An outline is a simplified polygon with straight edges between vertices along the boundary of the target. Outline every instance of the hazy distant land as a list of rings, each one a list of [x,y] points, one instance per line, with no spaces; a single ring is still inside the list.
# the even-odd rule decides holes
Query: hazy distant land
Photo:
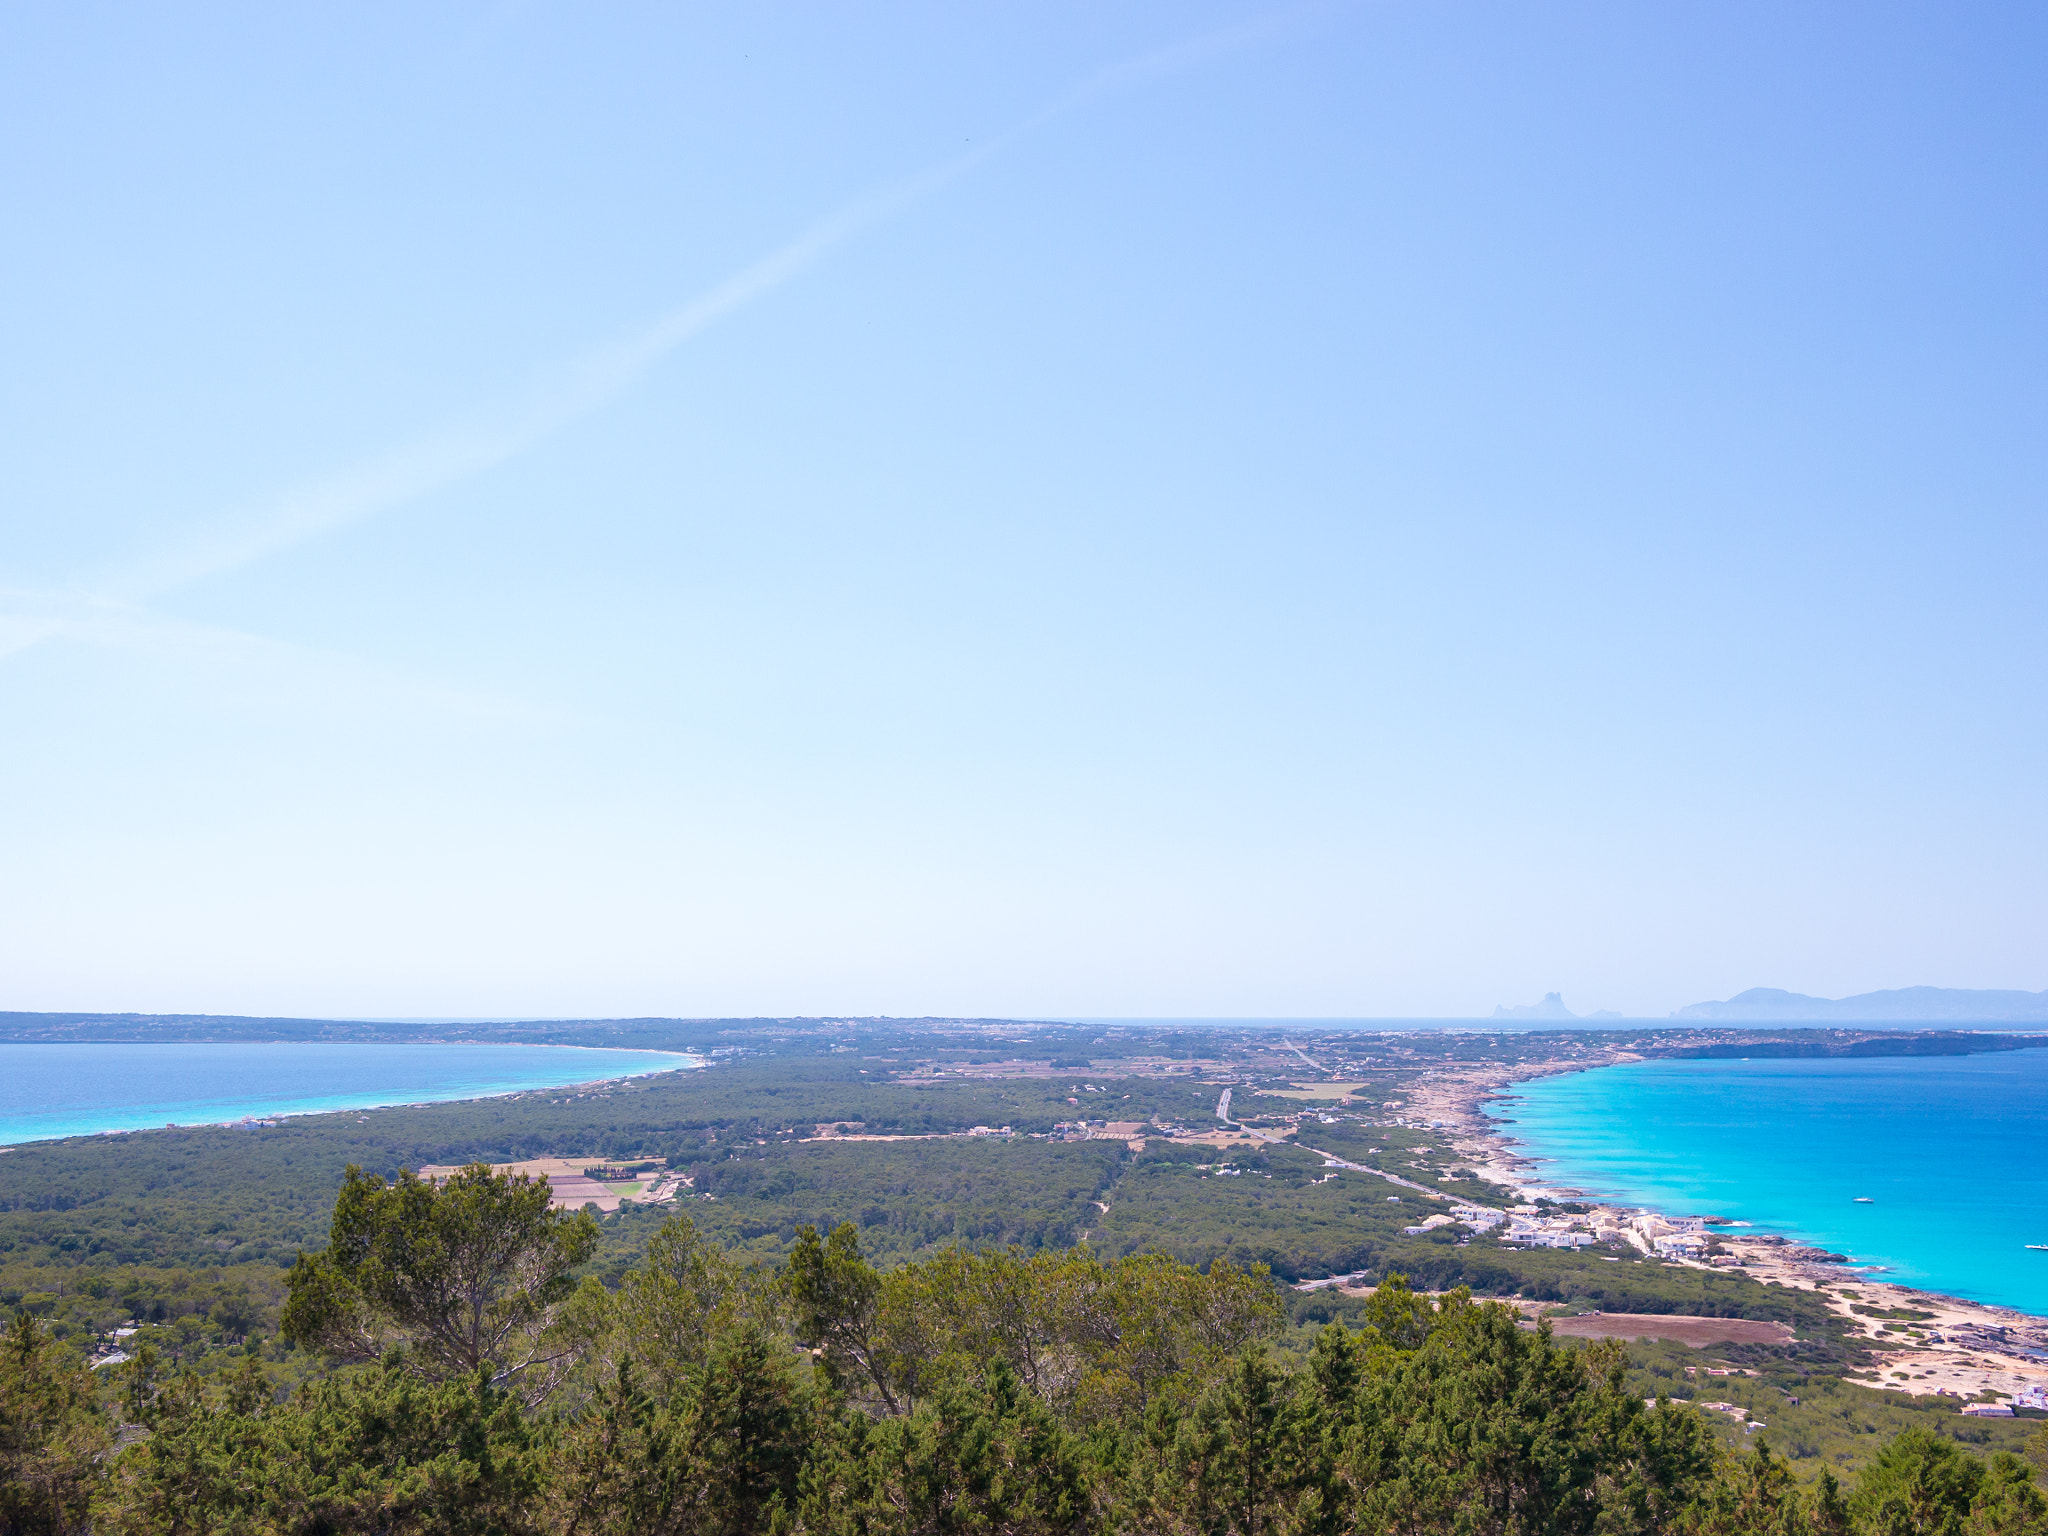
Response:
[[[1753,988],[1725,1001],[1696,1003],[1675,1011],[1672,1018],[1722,1021],[1937,1022],[2001,1023],[2006,1022],[2048,1022],[2048,991],[2036,992],[1947,988],[1919,986],[1871,992],[1840,999],[1824,999],[1771,988]]]
[[[1671,1019],[1765,1024],[1815,1022],[1851,1024],[2014,1023],[2048,1023],[2048,991],[2035,992],[1918,986],[1870,992],[1839,999],[1826,999],[1773,988],[1752,988],[1726,1000],[1695,1003],[1672,1011]],[[1625,1016],[1605,1010],[1582,1015],[1569,1010],[1559,993],[1551,992],[1536,1004],[1496,1007],[1493,1020],[1619,1021]]]

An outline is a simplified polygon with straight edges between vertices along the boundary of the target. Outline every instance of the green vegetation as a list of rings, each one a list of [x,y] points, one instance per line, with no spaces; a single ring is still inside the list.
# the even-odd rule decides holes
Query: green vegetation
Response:
[[[1779,1318],[1840,1358],[1835,1325],[1807,1299],[1731,1275],[1563,1252],[1513,1252],[1456,1228],[1413,1237],[1401,1230],[1443,1204],[1368,1174],[1327,1169],[1311,1150],[1243,1137],[1228,1148],[1155,1139],[1138,1155],[1119,1140],[1064,1140],[1058,1126],[1116,1119],[1213,1129],[1217,1080],[1285,1085],[1305,1079],[1302,1061],[1266,1037],[1026,1025],[994,1051],[987,1031],[731,1028],[686,1042],[723,1053],[711,1069],[478,1101],[304,1117],[265,1127],[186,1128],[22,1146],[0,1157],[0,1305],[28,1307],[60,1339],[136,1324],[161,1357],[195,1365],[258,1337],[269,1365],[301,1370],[277,1341],[285,1269],[322,1238],[347,1166],[390,1180],[420,1165],[568,1156],[624,1171],[658,1158],[692,1178],[682,1206],[718,1245],[771,1264],[787,1256],[802,1229],[854,1224],[870,1259],[890,1265],[958,1246],[1063,1250],[1084,1240],[1102,1257],[1161,1252],[1189,1264],[1264,1265],[1284,1280],[1400,1270],[1432,1288],[1536,1297],[1588,1307]],[[1450,1154],[1428,1130],[1370,1121],[1419,1069],[1560,1046],[1519,1037],[1359,1037],[1313,1045],[1343,1081],[1366,1084],[1353,1107],[1320,1110],[1305,1123],[1315,1145],[1458,1198],[1498,1199],[1502,1193],[1453,1176]],[[613,1280],[638,1261],[663,1212],[631,1204],[600,1222],[595,1272]],[[916,1140],[806,1140],[836,1122]],[[1238,1112],[1287,1111],[1300,1101],[1244,1094]],[[1039,1064],[1024,1074],[959,1077],[1028,1055]],[[976,1125],[1012,1126],[1009,1138],[957,1136]]]
[[[403,1358],[438,1380],[483,1372],[494,1388],[514,1381],[530,1401],[544,1397],[553,1384],[552,1372],[567,1356],[550,1339],[556,1311],[574,1288],[572,1273],[596,1248],[597,1230],[589,1215],[550,1211],[547,1182],[520,1176],[494,1176],[486,1165],[474,1164],[437,1186],[405,1173],[394,1185],[350,1167],[335,1207],[329,1245],[321,1254],[301,1255],[289,1276],[290,1297],[281,1318],[286,1336],[341,1361]]]
[[[87,1373],[65,1352],[53,1344],[25,1310],[0,1345],[0,1531],[30,1533],[83,1529],[95,1490],[103,1484],[105,1461],[112,1444],[110,1420]]]
[[[973,1138],[922,1142],[832,1143],[737,1148],[722,1160],[690,1166],[698,1192],[709,1197],[690,1212],[709,1233],[757,1247],[764,1257],[783,1253],[805,1225],[828,1229],[848,1221],[860,1228],[868,1251],[884,1257],[905,1257],[955,1243],[977,1246],[1067,1247],[1079,1240],[1104,1193],[1121,1174],[1131,1155],[1118,1141],[1062,1142]]]
[[[666,1222],[639,1265],[564,1294],[567,1267],[592,1236],[582,1217],[548,1217],[528,1184],[474,1167],[444,1186],[350,1178],[326,1250],[296,1269],[287,1332],[306,1353],[344,1344],[322,1375],[286,1394],[256,1351],[209,1375],[165,1368],[147,1352],[97,1382],[25,1312],[0,1347],[0,1531],[132,1533],[713,1533],[717,1536],[1166,1532],[1228,1536],[1443,1532],[1893,1536],[1899,1533],[2048,1534],[2048,1503],[2021,1455],[1979,1451],[1920,1424],[1874,1447],[1857,1476],[1801,1478],[1759,1435],[1732,1447],[1710,1414],[1637,1388],[1644,1367],[1617,1344],[1565,1345],[1459,1290],[1432,1300],[1391,1276],[1348,1322],[1323,1325],[1293,1357],[1272,1347],[1285,1325],[1281,1294],[1263,1274],[1217,1261],[1204,1271],[1155,1254],[1106,1261],[1087,1251],[949,1251],[882,1271],[866,1262],[854,1227],[799,1231],[786,1262],[772,1268],[726,1252],[682,1217]]]
[[[619,1021],[577,1043],[690,1045],[719,1055],[709,1070],[486,1100],[22,1146],[0,1157],[0,1306],[29,1315],[20,1417],[5,1419],[10,1486],[44,1488],[61,1529],[91,1500],[94,1530],[1173,1529],[1570,1529],[1592,1499],[1611,1529],[1752,1530],[1731,1509],[1774,1509],[1772,1529],[1945,1529],[1886,1521],[1887,1494],[1845,1511],[1880,1449],[1914,1431],[1961,1449],[1980,1473],[1913,1451],[1966,1529],[2032,1530],[2006,1462],[2036,1426],[1958,1417],[1952,1401],[1876,1392],[1845,1379],[1873,1358],[1814,1294],[1604,1249],[1517,1251],[1459,1225],[1405,1232],[1461,1199],[1506,1203],[1401,1106],[1417,1076],[1448,1064],[1590,1050],[1572,1038],[1360,1036],[1316,1040],[1056,1026],[698,1026],[686,1041],[661,1021]],[[1481,1303],[1487,1295],[1540,1300],[1556,1308],[1772,1319],[1796,1330],[1789,1345],[1552,1346]],[[551,1217],[525,1192],[473,1174],[444,1194],[404,1176],[418,1166],[550,1156],[632,1181],[659,1161],[690,1178],[675,1205]],[[1474,1397],[1486,1380],[1538,1417],[1488,1423],[1490,1466],[1530,1448],[1596,1469],[1516,1515],[1444,1446]],[[1082,1127],[1127,1120],[1211,1133],[1226,1084],[1239,1133],[1200,1142],[1151,1134],[1143,1151]],[[1273,1285],[1340,1274],[1390,1282],[1374,1297]],[[1650,1431],[1684,1439],[1679,1471],[1651,1473]],[[1321,1079],[1367,1085],[1348,1102],[1298,1096]],[[459,1291],[472,1308],[465,1344],[448,1333],[444,1309]],[[84,1372],[120,1328],[129,1363]],[[479,1234],[525,1234],[486,1265]],[[1319,1150],[1409,1182],[1326,1167]],[[1691,1406],[1732,1402],[1770,1428]],[[816,1139],[834,1124],[894,1140]],[[1641,1403],[1676,1400],[1681,1431]],[[1317,1372],[1352,1385],[1334,1407]],[[1420,1303],[1393,1276],[1449,1299]],[[1687,1376],[1707,1364],[1756,1376]],[[1532,1489],[1556,1469],[1512,1473]]]
[[[1665,1396],[1679,1402],[1728,1401],[1768,1426],[1765,1435],[1799,1475],[1810,1478],[1823,1466],[1844,1473],[1867,1463],[1877,1448],[1909,1430],[1933,1433],[1983,1451],[2021,1450],[2038,1426],[2027,1420],[1963,1419],[1954,1399],[1878,1391],[1844,1380],[1837,1371],[1802,1348],[1789,1350],[1757,1345],[1720,1345],[1707,1352],[1670,1343],[1642,1342],[1630,1346],[1629,1388],[1642,1396]],[[1754,1438],[1731,1414],[1709,1414],[1718,1436],[1732,1448]],[[1706,1376],[1706,1370],[1719,1367],[1755,1371],[1755,1375]],[[2048,1458],[2048,1434],[2036,1441],[2044,1458]]]
[[[1512,1192],[1477,1178],[1467,1169],[1460,1169],[1458,1156],[1443,1144],[1441,1134],[1395,1125],[1380,1125],[1349,1118],[1332,1125],[1318,1124],[1304,1131],[1300,1138],[1337,1157],[1398,1176],[1455,1198],[1497,1206],[1513,1203]]]

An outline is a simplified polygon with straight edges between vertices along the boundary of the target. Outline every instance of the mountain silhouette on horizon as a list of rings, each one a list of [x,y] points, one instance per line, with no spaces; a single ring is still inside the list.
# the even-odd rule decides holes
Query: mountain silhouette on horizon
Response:
[[[1752,988],[1724,1001],[1701,1002],[1675,1010],[1669,1017],[1686,1020],[1773,1022],[1801,1021],[1955,1023],[2048,1022],[2048,992],[1964,989],[1920,986],[1871,992],[1838,999],[1826,999],[1773,988]],[[1553,993],[1540,1008],[1558,999]]]
[[[1491,1016],[1497,1019],[1552,1019],[1569,1020],[1581,1017],[1567,1008],[1558,992],[1549,992],[1538,1003],[1511,1007],[1504,1005],[1497,1006]]]

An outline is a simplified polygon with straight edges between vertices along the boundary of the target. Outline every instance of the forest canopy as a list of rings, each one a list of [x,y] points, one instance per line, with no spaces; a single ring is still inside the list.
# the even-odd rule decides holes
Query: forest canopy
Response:
[[[2028,1461],[2005,1451],[1984,1457],[1922,1428],[1894,1438],[1851,1483],[1826,1472],[1803,1486],[1764,1438],[1731,1451],[1694,1406],[1637,1394],[1622,1346],[1562,1344],[1509,1309],[1456,1290],[1431,1298],[1390,1275],[1349,1319],[1327,1322],[1299,1354],[1275,1348],[1287,1318],[1282,1291],[1257,1267],[1185,1265],[1165,1256],[955,1249],[882,1271],[868,1262],[854,1226],[801,1232],[786,1261],[772,1266],[728,1251],[679,1215],[613,1283],[567,1280],[590,1238],[581,1218],[549,1215],[522,1180],[477,1165],[443,1185],[349,1176],[325,1250],[301,1260],[284,1326],[326,1368],[287,1393],[254,1355],[208,1374],[169,1367],[147,1347],[102,1384],[24,1311],[0,1348],[0,1531],[399,1532],[1009,1533],[1162,1532],[1231,1536],[1366,1532],[2031,1533],[2048,1533],[2048,1510]]]

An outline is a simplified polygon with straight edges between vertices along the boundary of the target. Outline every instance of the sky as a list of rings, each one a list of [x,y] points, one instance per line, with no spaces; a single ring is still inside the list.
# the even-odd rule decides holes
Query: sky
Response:
[[[2042,621],[2048,455],[2048,13],[2027,4],[1048,4],[13,7],[0,31],[0,1008],[421,1016],[852,1013],[1120,1016],[1469,1016],[1559,990],[1571,1007],[1650,1015],[1761,984],[1834,997],[1894,985],[2048,988],[2048,645]]]

